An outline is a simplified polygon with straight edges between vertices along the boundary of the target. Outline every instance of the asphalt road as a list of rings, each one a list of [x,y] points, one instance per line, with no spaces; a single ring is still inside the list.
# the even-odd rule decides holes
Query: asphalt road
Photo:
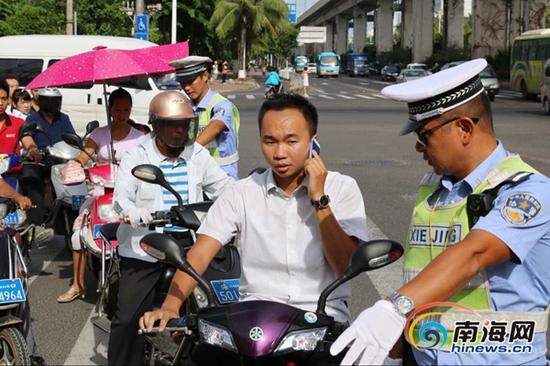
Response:
[[[320,117],[319,140],[322,147],[321,155],[328,168],[355,177],[365,200],[371,238],[387,237],[402,242],[405,237],[419,179],[429,168],[414,149],[414,138],[410,136],[401,137],[397,134],[407,117],[406,104],[384,100],[380,94],[381,88],[389,83],[360,78],[317,79],[311,74],[311,100],[318,109]],[[71,272],[69,256],[65,251],[61,240],[56,240],[46,246],[33,251],[31,301],[35,332],[40,351],[49,364],[106,364],[106,334],[91,325],[90,318],[94,315],[95,283],[90,278],[87,298],[68,304],[57,304],[56,297],[67,289]],[[550,135],[550,117],[543,114],[539,103],[522,101],[517,93],[503,91],[492,105],[497,134],[508,150],[519,153],[543,173],[550,176],[550,159],[548,139]],[[240,172],[243,177],[254,167],[265,166],[259,147],[257,114],[263,99],[263,88],[247,92],[231,93],[227,95],[239,108],[241,115],[240,146]],[[400,262],[354,280],[354,297],[351,305],[354,313],[375,302],[380,296],[387,295],[400,284]]]

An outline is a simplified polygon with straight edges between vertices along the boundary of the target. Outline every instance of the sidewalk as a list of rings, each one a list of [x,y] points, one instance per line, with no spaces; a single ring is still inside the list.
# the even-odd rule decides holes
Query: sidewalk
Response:
[[[259,86],[257,82],[253,78],[249,77],[245,79],[227,79],[225,83],[221,83],[221,76],[216,80],[211,79],[209,83],[211,88],[215,91],[223,94],[232,92],[247,91],[257,89]]]

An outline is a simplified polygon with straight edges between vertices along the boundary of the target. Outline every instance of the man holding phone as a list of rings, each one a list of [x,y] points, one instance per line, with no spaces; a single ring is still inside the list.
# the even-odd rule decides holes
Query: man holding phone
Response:
[[[266,300],[285,303],[314,312],[320,292],[346,269],[359,240],[367,240],[367,223],[363,199],[357,183],[350,177],[327,170],[316,149],[318,145],[311,140],[317,135],[318,116],[315,107],[305,98],[299,95],[281,94],[265,101],[260,110],[258,118],[262,153],[271,168],[260,174],[254,174],[237,182],[221,194],[209,211],[198,233],[198,239],[187,255],[188,261],[199,273],[203,273],[218,251],[235,236],[239,236],[241,260],[241,277],[240,300]],[[179,317],[180,306],[194,288],[195,282],[183,272],[177,271],[168,294],[160,310],[145,313],[140,320],[140,327],[150,331],[158,319],[162,331],[169,319]],[[351,286],[347,284],[338,288],[327,300],[327,313],[342,322],[351,320],[346,301],[351,297]]]

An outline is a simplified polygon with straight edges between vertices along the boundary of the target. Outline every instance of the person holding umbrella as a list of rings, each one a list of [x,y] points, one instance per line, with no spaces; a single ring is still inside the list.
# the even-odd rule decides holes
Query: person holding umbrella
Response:
[[[84,148],[87,153],[82,152],[76,160],[68,163],[67,171],[71,169],[70,165],[74,165],[79,168],[87,163],[91,156],[97,153],[97,161],[111,161],[110,152],[110,142],[112,137],[115,158],[118,163],[126,151],[137,145],[144,133],[130,125],[130,115],[132,107],[132,97],[126,90],[119,88],[109,95],[109,106],[112,119],[112,127],[106,126],[95,129],[87,140]],[[57,302],[62,303],[72,302],[86,293],[85,272],[85,255],[82,249],[79,238],[79,231],[84,210],[89,209],[93,202],[94,197],[90,197],[83,204],[80,210],[81,213],[73,226],[73,235],[71,235],[73,268],[73,279],[68,290],[57,297]],[[58,197],[62,192],[61,177],[54,177],[52,173],[52,180],[59,183],[54,184]]]
[[[171,62],[170,65],[176,68],[176,78],[193,103],[193,108],[199,119],[199,134],[196,141],[207,148],[211,155],[227,174],[238,180],[238,162],[239,158],[238,149],[239,113],[235,105],[220,94],[211,90],[207,84],[212,71],[212,61],[209,57],[195,56],[191,56]]]

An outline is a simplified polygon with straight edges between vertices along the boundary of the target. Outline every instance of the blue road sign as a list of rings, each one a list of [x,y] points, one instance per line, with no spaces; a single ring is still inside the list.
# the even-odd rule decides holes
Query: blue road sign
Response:
[[[296,3],[294,2],[287,2],[288,12],[288,18],[289,22],[294,23],[292,24],[296,23],[297,19],[296,8]]]
[[[148,39],[148,33],[136,33],[135,36],[135,38],[148,41],[149,37]]]
[[[148,33],[149,27],[149,16],[147,15],[140,14],[136,16],[136,22],[135,29],[136,33]]]

